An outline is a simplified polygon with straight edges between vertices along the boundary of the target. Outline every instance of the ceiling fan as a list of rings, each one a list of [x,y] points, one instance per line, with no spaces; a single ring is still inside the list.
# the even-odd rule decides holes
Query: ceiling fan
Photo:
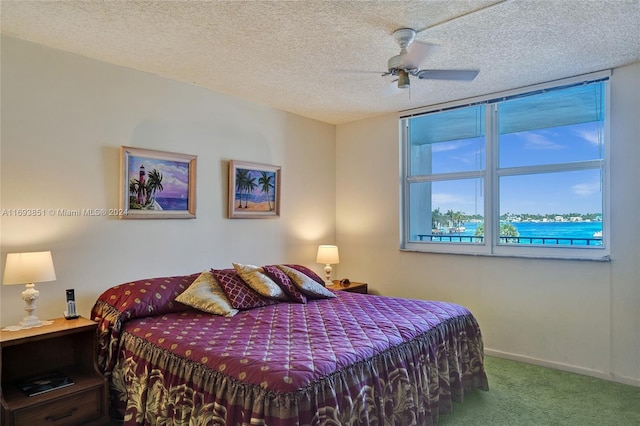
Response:
[[[420,79],[443,80],[472,81],[478,74],[479,70],[443,70],[421,69],[420,66],[435,45],[431,44],[415,41],[416,31],[410,28],[402,28],[394,31],[393,36],[401,49],[400,54],[391,57],[388,61],[388,71],[383,73],[382,76],[386,76],[391,75],[397,77],[397,84],[399,89],[410,88],[410,75]]]

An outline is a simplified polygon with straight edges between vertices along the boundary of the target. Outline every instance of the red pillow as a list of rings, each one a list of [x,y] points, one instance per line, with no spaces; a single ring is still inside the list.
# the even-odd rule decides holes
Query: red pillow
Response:
[[[281,270],[274,265],[263,266],[264,273],[275,282],[292,301],[305,304],[307,301],[307,297],[299,291],[299,290],[287,275]]]
[[[313,280],[320,284],[324,286],[326,286],[326,284],[324,280],[312,270],[302,265],[294,264],[284,264],[284,266],[286,266],[296,270],[306,275]]]
[[[238,274],[235,269],[226,269],[220,270],[212,269],[211,271],[227,296],[231,304],[235,309],[244,310],[278,303],[278,301],[264,297],[259,294],[245,284]]]
[[[189,275],[144,279],[115,286],[105,291],[98,300],[110,305],[123,315],[123,319],[138,318],[160,314],[184,311],[191,308],[175,301],[175,298],[188,288],[201,273]]]

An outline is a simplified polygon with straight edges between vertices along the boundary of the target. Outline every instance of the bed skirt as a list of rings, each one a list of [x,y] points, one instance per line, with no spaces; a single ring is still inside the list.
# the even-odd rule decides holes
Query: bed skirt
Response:
[[[483,364],[483,349],[477,322],[471,314],[448,320],[409,341],[335,372],[295,392],[283,393],[274,392],[257,385],[247,384],[197,362],[186,360],[131,334],[123,333],[121,345],[127,349],[120,352],[111,380],[113,402],[124,412],[125,424],[272,425],[428,425],[437,423],[439,414],[452,412],[452,401],[462,401],[464,393],[476,389],[489,390]]]

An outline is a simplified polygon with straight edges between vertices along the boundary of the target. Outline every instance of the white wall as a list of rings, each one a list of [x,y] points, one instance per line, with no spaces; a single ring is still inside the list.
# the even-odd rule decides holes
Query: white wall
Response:
[[[1,216],[1,268],[8,252],[51,250],[58,280],[37,285],[41,293],[36,314],[42,319],[60,317],[64,308],[66,288],[75,288],[81,314],[87,316],[98,295],[110,286],[140,278],[191,273],[213,267],[231,267],[231,262],[258,263],[297,262],[322,271],[315,261],[317,245],[335,241],[335,127],[170,80],[51,49],[2,36],[1,87],[1,177],[0,209],[105,209],[118,207],[119,147],[123,145],[197,155],[197,220],[122,220],[112,217],[17,217]],[[228,159],[282,165],[281,218],[260,220],[226,219]],[[20,294],[24,286],[0,286],[1,325],[16,324],[25,314]]]
[[[640,386],[640,218],[640,167],[640,63],[614,70],[611,81],[611,125],[612,249],[610,262],[567,261],[482,257],[399,252],[399,132],[397,116],[392,115],[337,126],[336,169],[337,242],[342,252],[338,275],[369,282],[369,288],[380,294],[452,301],[470,307],[482,326],[486,352],[634,384]]]

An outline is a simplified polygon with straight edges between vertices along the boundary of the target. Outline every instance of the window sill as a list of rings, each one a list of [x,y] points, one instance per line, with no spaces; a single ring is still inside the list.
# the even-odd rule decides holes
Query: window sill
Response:
[[[565,255],[561,256],[557,255],[553,255],[526,253],[496,253],[476,252],[445,250],[428,250],[413,248],[400,248],[400,252],[449,255],[476,256],[484,257],[503,258],[526,259],[555,260],[584,261],[607,262],[611,261],[610,254],[602,254],[598,256],[580,256],[579,254],[571,255]]]

